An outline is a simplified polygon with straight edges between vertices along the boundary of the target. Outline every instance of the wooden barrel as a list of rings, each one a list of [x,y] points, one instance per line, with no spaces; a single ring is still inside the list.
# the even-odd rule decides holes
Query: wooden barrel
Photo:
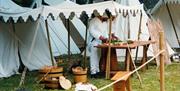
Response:
[[[71,88],[72,84],[71,83],[67,78],[66,80],[64,76],[60,76],[59,78],[50,78],[43,80],[45,81],[44,86],[45,84],[45,88],[52,89],[63,89],[67,90]]]
[[[42,84],[46,79],[55,78],[60,78],[58,77],[63,76],[63,67],[58,67],[54,66],[56,67],[52,66],[48,66],[46,67],[45,67],[39,70],[39,79],[43,79],[41,81]]]
[[[84,69],[81,67],[77,67],[72,69],[74,76],[74,81],[75,83],[82,82],[87,82],[87,69],[88,68]]]
[[[48,78],[44,79],[44,82],[45,88],[50,89],[60,89],[61,87],[59,83],[59,79],[55,78],[54,79],[52,78]]]

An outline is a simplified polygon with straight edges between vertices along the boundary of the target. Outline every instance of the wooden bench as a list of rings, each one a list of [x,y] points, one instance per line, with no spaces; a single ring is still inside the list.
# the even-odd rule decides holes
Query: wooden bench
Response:
[[[126,76],[125,78],[118,82],[113,85],[113,91],[133,91],[131,89],[130,78],[129,77],[131,76]],[[131,73],[128,71],[119,71],[110,79],[115,81],[116,80],[117,80],[125,75]]]

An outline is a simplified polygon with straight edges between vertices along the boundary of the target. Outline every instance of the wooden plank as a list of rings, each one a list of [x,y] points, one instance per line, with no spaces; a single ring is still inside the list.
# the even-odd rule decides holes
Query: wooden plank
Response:
[[[113,91],[127,91],[125,90],[130,91],[132,90],[130,82],[130,80],[129,76],[125,76],[127,77],[123,77],[125,78],[123,79],[122,80],[118,82],[113,85]],[[130,73],[129,71],[119,71],[110,79],[113,80],[117,80],[122,77]]]
[[[124,76],[125,75],[131,73],[128,71],[119,71],[110,79],[112,80],[116,80]],[[127,76],[123,79],[122,80],[126,81],[129,77],[130,76]]]

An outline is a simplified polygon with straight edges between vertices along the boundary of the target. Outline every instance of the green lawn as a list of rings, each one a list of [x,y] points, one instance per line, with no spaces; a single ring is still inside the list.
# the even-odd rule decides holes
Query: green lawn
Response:
[[[157,70],[156,66],[149,66],[149,69],[144,72],[140,72],[140,74],[143,79],[143,86],[141,87],[136,75],[137,74],[134,74],[131,80],[132,86],[133,91],[160,91],[159,88],[160,87],[159,80],[159,70]],[[165,67],[165,85],[166,91],[180,91],[180,63],[174,63],[170,65]],[[26,79],[25,83],[23,87],[27,89],[28,90],[20,90],[23,91],[64,91],[62,90],[49,90],[43,89],[43,85],[38,84],[36,83],[38,74],[37,72],[28,72],[25,79]],[[21,75],[15,75],[8,78],[6,78],[0,79],[0,91],[15,91],[18,87]],[[100,79],[93,79],[89,78],[89,82],[93,84],[99,88],[106,85],[111,82],[110,80]],[[66,77],[70,80],[73,81],[73,80],[72,74],[70,74]],[[105,91],[112,91],[112,87],[102,90]],[[74,91],[74,84],[73,87],[69,90],[67,91]]]

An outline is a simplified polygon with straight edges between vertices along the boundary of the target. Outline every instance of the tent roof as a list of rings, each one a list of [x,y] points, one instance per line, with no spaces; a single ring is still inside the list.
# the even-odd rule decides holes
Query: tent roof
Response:
[[[71,3],[71,5],[64,4],[61,6],[60,7],[62,8],[56,8],[60,6],[54,7],[48,6],[44,6],[44,9],[43,16],[48,17],[49,13],[50,14],[57,18],[58,16],[59,18],[59,14],[62,13],[64,14],[67,19],[71,14],[72,12],[76,12],[75,13],[79,18],[81,14],[84,10],[88,16],[92,16],[91,15],[95,9],[96,10],[100,13],[101,16],[103,14],[106,9],[107,9],[114,15],[116,15],[116,12],[119,12],[120,14],[127,15],[127,14],[132,15],[139,13],[141,10],[142,5],[134,6],[124,6],[117,3],[113,1],[105,1],[107,2],[103,2],[91,4],[81,5],[73,4]],[[72,2],[70,1],[65,1],[67,4],[67,2]]]
[[[158,10],[162,5],[167,4],[180,4],[180,0],[159,0],[159,2],[155,5],[156,6],[148,11],[150,14],[152,14]]]
[[[36,20],[41,13],[43,17],[44,15],[44,19],[48,19],[46,18],[50,15],[54,17],[55,17],[55,19],[59,18],[60,13],[63,13],[67,19],[71,14],[72,12],[76,12],[74,13],[79,17],[84,10],[89,17],[90,17],[94,10],[96,10],[102,15],[107,8],[113,15],[114,15],[118,14],[115,12],[118,12],[124,16],[129,15],[133,15],[133,16],[137,14],[138,13],[140,13],[142,9],[142,5],[132,6],[124,6],[117,3],[113,1],[109,1],[92,4],[81,5],[75,4],[75,3],[68,0],[63,2],[62,4],[54,6],[44,6],[39,8],[33,9],[21,7],[16,4],[10,0],[6,0],[6,3],[4,0],[0,0],[0,16],[6,23],[11,17],[16,23],[21,17],[23,20],[24,21],[28,21],[26,20],[30,17],[34,20]]]
[[[28,21],[26,20],[30,17],[34,19],[32,20],[36,20],[38,18],[39,14],[40,11],[41,13],[40,9],[33,9],[35,10],[28,8],[24,8],[20,6],[19,6],[10,0],[0,0],[0,17],[4,19],[3,20],[6,22],[10,19],[8,18],[11,18],[15,21],[13,22],[17,22],[19,20],[17,19],[23,18],[24,21]]]

